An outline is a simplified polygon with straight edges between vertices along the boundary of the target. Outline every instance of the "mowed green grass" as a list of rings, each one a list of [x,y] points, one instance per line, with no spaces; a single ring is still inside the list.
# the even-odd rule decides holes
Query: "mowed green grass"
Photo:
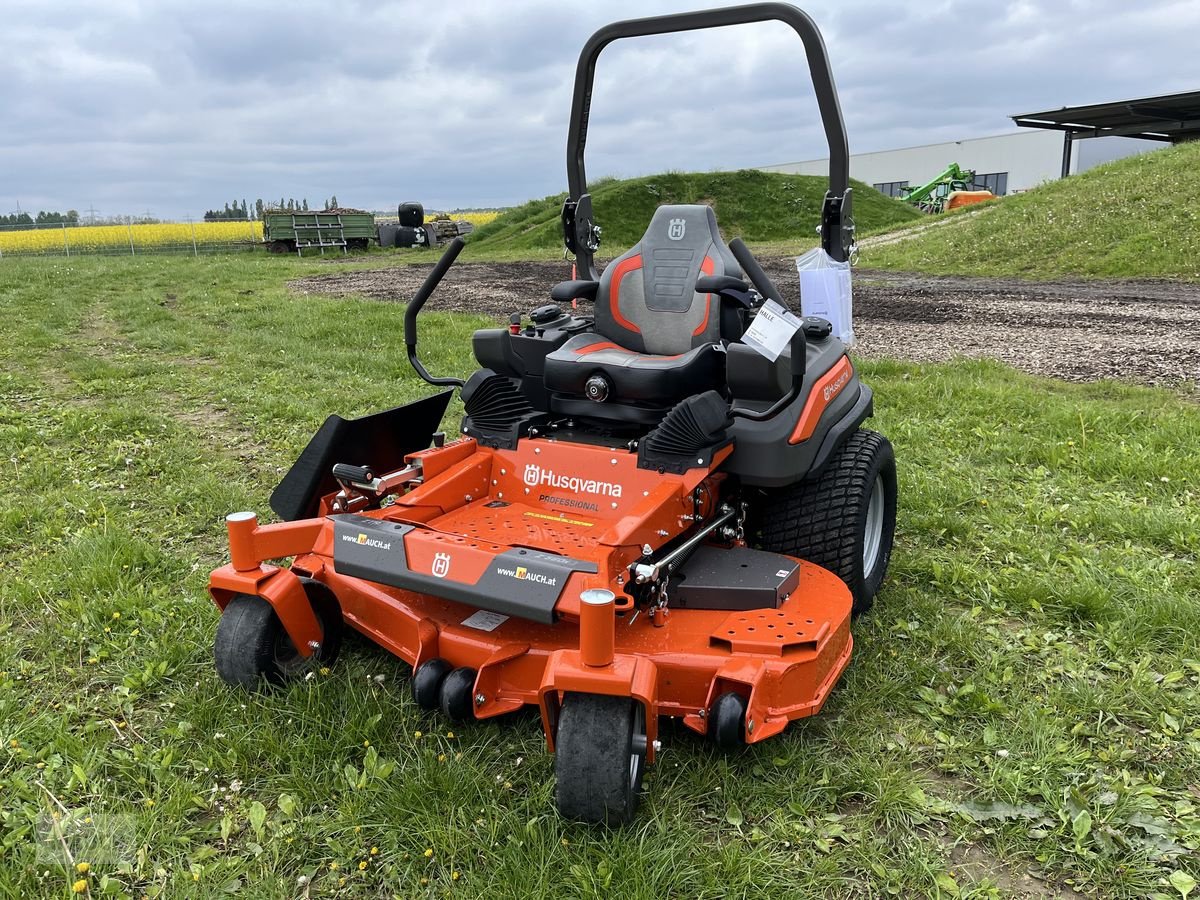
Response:
[[[682,729],[669,729],[636,825],[611,832],[562,823],[553,810],[553,765],[532,714],[456,728],[410,701],[406,665],[361,640],[331,670],[266,696],[230,691],[215,677],[210,651],[218,614],[204,593],[208,571],[225,561],[222,516],[234,509],[266,511],[269,491],[327,413],[362,414],[426,394],[404,361],[400,305],[288,296],[285,279],[330,265],[246,254],[210,259],[3,260],[0,272],[0,686],[0,897],[69,897],[77,880],[94,897],[825,897],[1186,896],[1194,882],[1200,834],[1200,512],[1200,408],[1173,393],[1111,384],[1080,386],[1030,378],[991,363],[860,362],[877,395],[875,427],[891,436],[900,463],[901,505],[892,574],[872,613],[856,623],[854,662],[821,715],[743,753],[725,757]],[[422,355],[434,373],[467,373],[470,317],[429,314],[423,321]]]
[[[1078,175],[1048,183],[1026,192],[949,214],[958,219],[895,243],[863,249],[862,264],[935,274],[1020,276],[1034,278],[1063,277],[1167,277],[1200,280],[1200,217],[1195,199],[1200,190],[1200,144],[1190,142],[1105,164]]]

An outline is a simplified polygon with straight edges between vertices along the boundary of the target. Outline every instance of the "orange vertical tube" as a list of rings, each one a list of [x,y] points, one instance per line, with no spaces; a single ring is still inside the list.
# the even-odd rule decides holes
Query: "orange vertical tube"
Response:
[[[615,648],[615,596],[612,591],[601,588],[594,588],[583,591],[580,596],[580,659],[586,666],[603,667],[612,664]]]
[[[254,547],[254,533],[258,526],[257,514],[253,512],[236,512],[228,515],[226,519],[230,548],[230,559],[234,569],[240,572],[250,571],[259,568],[261,562],[257,557]]]

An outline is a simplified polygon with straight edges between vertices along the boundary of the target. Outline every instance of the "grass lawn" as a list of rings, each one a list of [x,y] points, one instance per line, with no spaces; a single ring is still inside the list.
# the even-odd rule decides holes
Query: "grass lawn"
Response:
[[[682,729],[669,729],[636,825],[611,833],[560,823],[553,809],[553,768],[534,715],[452,729],[410,701],[406,665],[361,640],[331,670],[265,697],[231,691],[217,680],[210,653],[218,613],[204,592],[208,571],[225,561],[222,516],[235,509],[266,511],[269,491],[328,412],[357,415],[426,394],[404,360],[401,305],[287,295],[286,279],[330,268],[321,262],[243,254],[219,257],[0,261],[0,464],[6,473],[0,520],[0,896],[225,897],[567,897],[1094,896],[1185,898],[1195,883],[1200,832],[1200,407],[1164,390],[1070,385],[1027,377],[995,364],[860,363],[877,395],[875,427],[892,437],[900,465],[901,509],[892,574],[872,613],[857,623],[855,660],[822,715],[740,755],[722,756]],[[434,373],[468,373],[471,317],[428,314],[421,355]]]

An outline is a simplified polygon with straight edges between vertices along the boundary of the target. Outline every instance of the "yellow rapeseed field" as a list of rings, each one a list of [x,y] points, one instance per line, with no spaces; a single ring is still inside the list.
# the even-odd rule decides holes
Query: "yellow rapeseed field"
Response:
[[[199,249],[210,245],[263,240],[262,222],[217,221],[211,222],[84,226],[63,228],[53,227],[38,229],[0,229],[0,253],[27,254],[76,252],[130,252],[131,237],[134,251],[161,249],[173,247],[190,248],[194,241]]]
[[[471,223],[477,227],[484,225],[494,220],[499,216],[499,212],[495,210],[476,210],[472,211],[449,213],[450,218],[455,221],[461,220],[465,220]],[[427,219],[439,213],[427,212]]]

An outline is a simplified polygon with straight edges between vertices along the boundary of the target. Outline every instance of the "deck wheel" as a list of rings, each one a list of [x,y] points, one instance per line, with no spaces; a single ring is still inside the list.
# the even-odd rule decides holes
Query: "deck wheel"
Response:
[[[243,594],[235,596],[226,607],[219,620],[214,647],[214,656],[218,674],[226,683],[255,690],[262,690],[294,679],[313,667],[332,663],[339,649],[342,629],[340,610],[331,595],[305,584],[305,588],[321,627],[322,637],[320,649],[308,658],[302,657],[292,643],[270,603],[261,597]]]
[[[439,708],[441,700],[441,688],[446,677],[453,670],[453,666],[442,658],[433,658],[424,662],[414,671],[411,685],[413,698],[420,708],[427,711],[433,711]]]
[[[709,715],[708,734],[716,746],[725,751],[729,751],[745,746],[745,722],[747,710],[747,699],[740,694],[731,691],[720,694],[713,703]]]
[[[566,818],[594,824],[621,825],[633,820],[644,771],[647,747],[644,707],[629,696],[608,696],[570,692],[564,699],[555,742],[556,799],[560,814]]]
[[[450,672],[442,682],[439,694],[440,704],[443,714],[453,722],[459,723],[473,720],[475,703],[474,686],[477,675],[476,669],[461,667]]]

